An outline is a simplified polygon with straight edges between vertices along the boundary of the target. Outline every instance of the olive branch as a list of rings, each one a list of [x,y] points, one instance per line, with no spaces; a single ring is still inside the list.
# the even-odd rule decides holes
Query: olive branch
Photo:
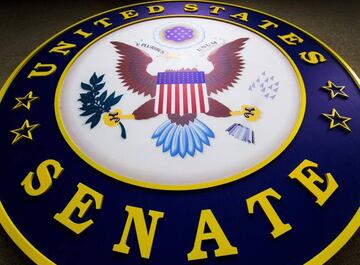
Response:
[[[106,90],[102,91],[105,85],[105,82],[103,82],[104,74],[98,77],[94,71],[88,83],[81,82],[81,88],[88,92],[80,94],[80,98],[77,100],[82,103],[82,107],[78,109],[83,111],[79,116],[90,116],[84,124],[90,124],[90,128],[92,129],[97,126],[101,119],[103,113],[110,113],[112,106],[116,105],[121,99],[123,95],[115,96],[115,91],[108,96],[107,97],[108,91]],[[119,119],[118,122],[121,128],[121,135],[125,140],[126,136],[125,128]]]

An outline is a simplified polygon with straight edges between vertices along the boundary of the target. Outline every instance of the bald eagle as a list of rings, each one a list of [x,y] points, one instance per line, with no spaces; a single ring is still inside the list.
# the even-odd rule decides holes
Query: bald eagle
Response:
[[[118,55],[118,60],[116,68],[119,78],[128,90],[143,96],[151,96],[149,100],[139,107],[130,115],[125,115],[119,118],[129,118],[138,120],[147,119],[165,114],[169,119],[159,126],[152,135],[152,139],[156,140],[156,146],[162,146],[163,152],[170,152],[171,156],[179,156],[183,158],[187,155],[194,156],[197,152],[203,152],[205,144],[210,146],[210,139],[215,137],[214,132],[204,123],[197,118],[200,113],[215,117],[226,117],[244,113],[240,111],[232,112],[229,108],[212,97],[213,94],[220,93],[232,87],[239,79],[245,66],[243,58],[240,53],[244,48],[248,38],[240,38],[223,45],[211,52],[207,58],[213,65],[213,70],[208,73],[194,69],[167,70],[155,76],[147,72],[147,67],[153,60],[146,52],[125,43],[116,41],[111,42],[114,46]]]

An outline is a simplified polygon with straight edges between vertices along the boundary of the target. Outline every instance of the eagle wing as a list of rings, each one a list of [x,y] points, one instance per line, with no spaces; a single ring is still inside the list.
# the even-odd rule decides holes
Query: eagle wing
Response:
[[[118,62],[116,69],[123,84],[128,87],[128,91],[129,90],[140,95],[144,92],[144,96],[151,95],[153,98],[155,95],[156,83],[157,77],[152,75],[147,72],[147,66],[153,61],[151,57],[145,52],[135,47],[126,44],[122,42],[111,42],[114,46],[116,50],[119,55]]]
[[[206,83],[209,96],[212,93],[222,92],[232,86],[238,79],[241,74],[244,67],[244,61],[242,57],[239,53],[244,47],[245,43],[249,38],[239,38],[220,47],[215,50],[209,55],[207,59],[214,65],[214,69],[206,75]]]

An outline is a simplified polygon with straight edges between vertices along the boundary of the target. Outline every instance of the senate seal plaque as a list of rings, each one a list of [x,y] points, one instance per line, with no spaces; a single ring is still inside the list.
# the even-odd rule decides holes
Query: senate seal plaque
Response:
[[[0,223],[19,248],[36,264],[107,264],[155,264],[159,265],[210,264],[228,265],[241,264],[324,264],[346,243],[359,227],[360,123],[357,106],[360,106],[359,79],[343,59],[317,38],[289,22],[253,9],[222,3],[202,1],[166,1],[141,3],[117,8],[86,19],[67,28],[41,45],[19,65],[0,90],[0,147],[2,151],[0,189]]]

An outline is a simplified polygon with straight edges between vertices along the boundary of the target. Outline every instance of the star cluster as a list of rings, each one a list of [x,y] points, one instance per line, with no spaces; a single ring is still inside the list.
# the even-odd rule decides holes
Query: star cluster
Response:
[[[181,26],[178,26],[165,30],[165,37],[167,40],[171,40],[177,42],[184,42],[184,41],[192,39],[194,37],[192,29]]]

